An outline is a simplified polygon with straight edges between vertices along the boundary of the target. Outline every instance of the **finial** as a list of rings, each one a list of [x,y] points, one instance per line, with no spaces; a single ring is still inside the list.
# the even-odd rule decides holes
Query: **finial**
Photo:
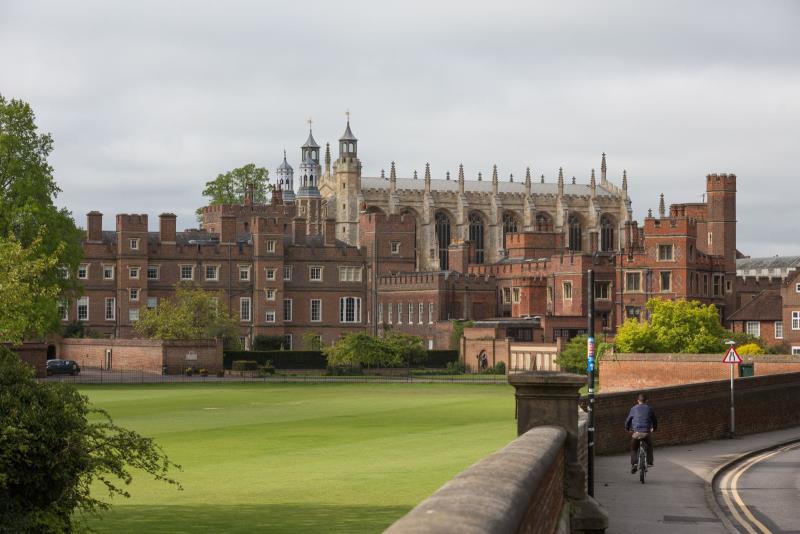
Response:
[[[478,181],[482,181],[482,174],[479,170],[478,175],[477,181],[478,179]]]
[[[510,173],[510,175],[509,182],[513,183],[514,182],[513,173]]]
[[[560,167],[559,169],[558,182],[561,185],[563,185],[564,180],[563,173],[563,168]]]
[[[661,218],[665,217],[665,207],[664,194],[662,193],[660,194],[659,207],[659,215]]]
[[[349,109],[347,109],[345,113],[347,119],[347,123],[349,124],[350,114]]]
[[[458,177],[459,181],[463,182],[464,180],[464,169],[463,164],[459,164],[459,173]]]
[[[652,218],[652,209],[648,209],[648,213],[647,217],[650,218]]]
[[[543,173],[540,178],[540,183],[544,184],[545,182],[545,176]]]
[[[591,171],[590,185],[593,189],[594,188],[596,187],[595,170],[593,167]]]
[[[622,186],[622,190],[627,191],[628,184],[626,170],[623,170]]]
[[[527,185],[530,185],[531,181],[531,176],[530,167],[526,167],[526,176],[525,181]]]
[[[572,185],[575,185],[576,183],[576,178],[577,177],[573,176],[571,181]]]
[[[606,186],[607,182],[607,173],[606,156],[606,152],[602,153],[601,166],[601,184]]]
[[[425,172],[424,179],[429,182],[430,182],[431,178],[430,169],[430,164],[428,163],[426,163],[425,168]]]
[[[417,170],[414,170],[413,175],[413,179],[417,180],[418,179],[418,175]]]
[[[383,169],[381,169],[381,173],[380,177],[383,179],[385,179],[385,170]]]
[[[450,181],[450,173],[448,170],[446,173],[446,180]]]
[[[313,122],[312,118],[309,117],[307,120],[308,126],[309,124],[309,128],[310,132],[312,130],[312,126]]]
[[[392,181],[396,181],[396,177],[395,162],[393,161],[391,162],[390,171],[390,180]]]
[[[286,161],[287,157],[287,153],[286,149],[283,150],[284,154],[284,161]]]
[[[497,165],[493,165],[493,169],[492,178],[493,183],[497,183],[498,181]]]

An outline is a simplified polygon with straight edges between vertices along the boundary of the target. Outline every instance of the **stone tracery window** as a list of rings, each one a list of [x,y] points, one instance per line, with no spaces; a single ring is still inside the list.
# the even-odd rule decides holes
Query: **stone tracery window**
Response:
[[[549,232],[553,231],[553,223],[551,217],[546,213],[538,213],[535,218],[535,228],[537,232]]]
[[[485,250],[484,225],[482,216],[476,212],[472,212],[469,217],[469,241],[473,244],[475,253],[475,263],[484,263],[485,259]]]
[[[441,270],[449,270],[449,253],[448,248],[451,241],[451,225],[449,216],[444,212],[440,211],[435,214],[435,231],[438,244],[439,261]]]
[[[610,216],[606,215],[603,215],[600,220],[600,232],[601,236],[600,251],[609,252],[614,250],[615,244],[614,233],[615,235],[614,227],[614,223]]]
[[[517,233],[519,230],[519,220],[517,216],[512,212],[505,212],[503,215],[503,226],[504,248],[506,248],[505,242],[505,238],[506,234],[511,233]]]
[[[581,251],[582,231],[580,221],[576,215],[570,215],[568,219],[568,248],[572,251]]]

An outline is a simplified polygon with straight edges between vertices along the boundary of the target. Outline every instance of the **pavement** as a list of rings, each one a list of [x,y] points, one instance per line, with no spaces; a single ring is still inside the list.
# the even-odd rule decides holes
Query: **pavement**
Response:
[[[630,454],[597,457],[595,464],[595,497],[609,514],[609,534],[637,534],[728,533],[726,527],[710,508],[706,497],[707,485],[717,468],[742,454],[794,439],[800,439],[800,427],[752,435],[731,439],[710,441],[688,445],[658,448],[658,433],[654,434],[655,466],[648,470],[646,484],[642,485],[637,475],[630,474]],[[761,484],[774,485],[766,477]]]

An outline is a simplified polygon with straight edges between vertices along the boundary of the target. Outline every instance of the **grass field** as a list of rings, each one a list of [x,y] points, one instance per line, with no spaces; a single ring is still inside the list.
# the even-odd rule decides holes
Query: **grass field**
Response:
[[[117,423],[156,439],[173,461],[183,465],[183,471],[176,474],[185,491],[138,477],[131,486],[132,499],[115,499],[113,509],[90,525],[99,532],[129,533],[220,532],[379,532],[464,468],[508,443],[515,435],[513,388],[501,385],[415,384],[329,384],[321,385],[279,384],[85,386],[80,389],[94,404],[109,411]]]

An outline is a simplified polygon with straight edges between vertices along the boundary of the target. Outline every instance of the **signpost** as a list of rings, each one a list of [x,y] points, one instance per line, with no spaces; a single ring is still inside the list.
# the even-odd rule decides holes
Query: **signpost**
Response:
[[[594,318],[594,275],[593,270],[589,269],[587,275],[587,314],[588,318],[587,331],[588,338],[587,343],[587,382],[588,395],[587,410],[588,414],[587,435],[588,442],[587,457],[587,492],[589,496],[594,496],[594,381],[595,359]]]
[[[734,366],[743,362],[735,349],[735,342],[730,340],[725,343],[730,346],[722,361],[722,362],[730,365],[730,438],[735,438],[735,412],[734,389]]]

